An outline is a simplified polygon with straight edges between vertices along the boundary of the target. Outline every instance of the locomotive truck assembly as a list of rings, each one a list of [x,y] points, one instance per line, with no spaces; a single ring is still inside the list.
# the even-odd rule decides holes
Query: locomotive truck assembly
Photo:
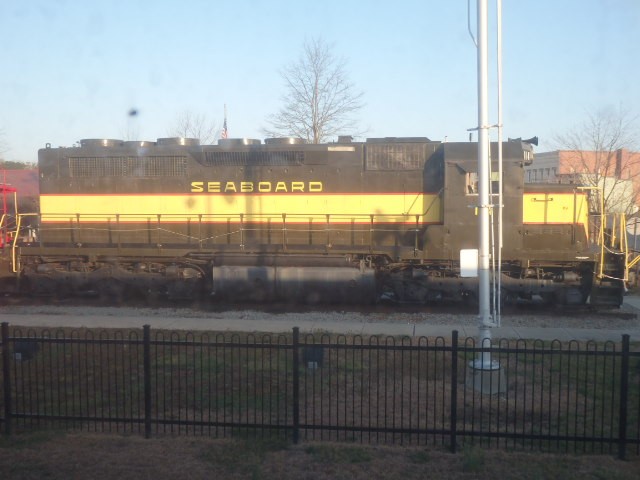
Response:
[[[214,300],[372,303],[382,299],[411,303],[472,299],[477,295],[477,279],[461,276],[460,251],[477,248],[477,143],[436,142],[425,138],[376,138],[357,143],[343,137],[336,143],[310,145],[298,139],[220,139],[217,145],[201,145],[197,139],[165,138],[152,142],[91,139],[69,148],[46,148],[39,150],[40,212],[16,214],[16,236],[11,248],[12,267],[22,291],[40,295],[99,295],[112,302],[130,294],[181,299],[205,296]],[[534,160],[531,144],[520,139],[503,143],[503,179],[492,173],[493,192],[503,180],[503,244],[500,282],[503,300],[539,298],[554,304],[619,306],[623,300],[625,259],[618,244],[603,245],[606,222],[594,231],[589,191],[573,185],[524,185],[523,168]],[[497,144],[491,144],[492,169],[497,173]],[[28,227],[32,233],[28,238],[20,234]]]

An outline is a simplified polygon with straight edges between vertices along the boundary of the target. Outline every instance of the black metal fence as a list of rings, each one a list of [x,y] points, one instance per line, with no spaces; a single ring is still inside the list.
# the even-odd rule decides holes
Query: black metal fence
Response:
[[[296,327],[291,334],[220,334],[139,330],[120,331],[23,329],[2,323],[2,403],[0,424],[5,433],[54,428],[153,435],[182,434],[223,437],[239,435],[282,436],[296,442],[309,439],[377,443],[445,445],[454,451],[461,445],[472,442],[482,446],[560,452],[613,453],[623,458],[628,454],[640,455],[640,352],[631,350],[628,335],[620,343],[516,341],[501,341],[488,348],[479,348],[473,339],[459,339],[455,330],[450,338],[355,336],[320,334],[300,335]],[[479,367],[474,361],[482,352],[501,368]]]

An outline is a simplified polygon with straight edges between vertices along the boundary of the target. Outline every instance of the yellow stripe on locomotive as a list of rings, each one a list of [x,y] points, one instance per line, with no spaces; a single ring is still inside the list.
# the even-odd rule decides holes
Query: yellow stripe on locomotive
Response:
[[[77,195],[71,196],[41,195],[42,224],[64,222],[71,218],[83,222],[106,222],[118,216],[121,221],[138,222],[153,218],[174,222],[185,222],[201,216],[211,223],[226,223],[229,218],[250,217],[256,222],[266,223],[269,219],[287,217],[290,222],[306,222],[310,219],[328,223],[345,223],[354,220],[358,223],[389,223],[393,224],[438,223],[442,222],[439,196],[432,194],[385,194],[303,195],[222,195],[207,194],[203,195]]]

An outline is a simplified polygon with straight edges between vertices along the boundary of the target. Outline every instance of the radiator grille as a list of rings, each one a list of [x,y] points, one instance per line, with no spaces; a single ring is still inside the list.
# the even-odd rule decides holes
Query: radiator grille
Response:
[[[117,177],[126,175],[128,161],[127,157],[75,157],[69,159],[69,168],[71,177]]]
[[[187,172],[187,162],[185,157],[179,156],[149,156],[147,157],[129,157],[131,171],[131,175],[135,177],[179,177],[186,176]]]
[[[182,177],[187,175],[187,159],[183,156],[149,156],[145,157],[120,156],[116,157],[69,157],[69,168],[70,176],[77,178],[100,177]]]
[[[215,151],[205,152],[205,157],[204,161],[206,166],[249,166],[253,165],[266,166],[277,166],[300,165],[304,163],[304,152],[300,151],[295,151],[287,150],[285,151]]]
[[[427,144],[372,144],[366,146],[366,168],[369,170],[419,170],[423,168],[425,160],[427,156]]]

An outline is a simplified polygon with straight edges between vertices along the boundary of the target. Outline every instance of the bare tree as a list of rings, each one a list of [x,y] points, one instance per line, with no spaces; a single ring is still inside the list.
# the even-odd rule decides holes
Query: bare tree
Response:
[[[0,168],[8,170],[29,170],[37,168],[37,164],[32,162],[24,162],[4,160],[0,159]],[[0,181],[2,180],[0,177]]]
[[[168,131],[168,135],[174,137],[198,138],[202,144],[211,144],[215,142],[219,135],[219,129],[215,122],[209,122],[205,115],[201,114],[197,114],[186,109],[177,117],[173,125]]]
[[[565,171],[568,169],[573,181],[600,188],[603,195],[605,210],[632,213],[640,195],[640,154],[636,151],[638,144],[637,116],[633,115],[627,110],[621,108],[617,110],[609,109],[586,113],[587,117],[582,124],[565,134],[557,136],[556,141],[561,149],[565,150]]]
[[[5,153],[9,150],[8,146],[4,140],[4,129],[0,129],[0,160],[2,160]]]
[[[286,93],[283,97],[284,105],[278,113],[268,116],[267,120],[272,126],[262,130],[266,135],[275,137],[290,136],[302,138],[312,143],[321,143],[338,134],[359,135],[353,115],[361,109],[363,93],[356,91],[353,84],[348,80],[345,61],[334,56],[329,46],[320,39],[316,39],[304,43],[303,52],[299,59],[282,70],[281,75],[285,82]]]
[[[132,141],[141,140],[140,135],[140,128],[136,125],[129,121],[126,126],[121,132],[121,138],[126,141]]]

